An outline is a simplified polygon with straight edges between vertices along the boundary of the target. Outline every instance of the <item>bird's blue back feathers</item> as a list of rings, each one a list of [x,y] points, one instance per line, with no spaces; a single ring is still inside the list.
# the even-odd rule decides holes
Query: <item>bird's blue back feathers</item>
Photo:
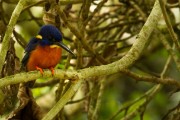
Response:
[[[37,38],[33,37],[29,42],[26,47],[25,50],[25,52],[30,52],[36,48],[36,47],[39,43],[40,42]]]

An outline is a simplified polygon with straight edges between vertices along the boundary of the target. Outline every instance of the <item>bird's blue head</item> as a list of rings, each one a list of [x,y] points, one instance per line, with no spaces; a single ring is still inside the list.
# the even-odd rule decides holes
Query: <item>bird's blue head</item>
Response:
[[[61,47],[70,53],[74,55],[74,54],[64,43],[63,45],[62,38],[62,34],[60,32],[55,26],[51,25],[46,25],[42,26],[37,36],[36,35],[36,39],[40,39],[39,44],[42,46],[50,45],[51,47],[51,45],[54,46],[59,46]]]
[[[60,32],[55,26],[51,25],[46,25],[42,26],[39,32],[37,37],[41,37],[41,39],[42,39],[40,43],[42,46],[47,45],[51,45],[55,42],[59,42],[62,41],[62,34]]]

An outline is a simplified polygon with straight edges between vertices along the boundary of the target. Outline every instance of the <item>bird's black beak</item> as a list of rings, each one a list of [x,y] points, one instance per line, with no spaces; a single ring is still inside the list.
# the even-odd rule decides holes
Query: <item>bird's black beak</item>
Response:
[[[71,50],[71,49],[66,46],[63,42],[56,42],[55,44],[61,47],[67,51],[68,52],[75,56],[76,56]]]

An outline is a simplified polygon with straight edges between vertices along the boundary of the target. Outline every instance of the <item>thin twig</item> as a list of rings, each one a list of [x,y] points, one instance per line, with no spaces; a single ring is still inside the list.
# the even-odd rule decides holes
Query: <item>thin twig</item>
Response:
[[[175,44],[175,45],[178,49],[180,52],[180,45],[176,35],[174,31],[169,18],[166,10],[164,0],[159,0],[159,1],[162,11],[166,24],[168,28],[168,30],[171,36],[173,41]]]

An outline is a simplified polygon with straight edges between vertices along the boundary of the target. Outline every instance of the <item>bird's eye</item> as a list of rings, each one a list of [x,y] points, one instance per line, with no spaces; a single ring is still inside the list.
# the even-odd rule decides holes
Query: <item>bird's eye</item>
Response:
[[[48,40],[52,41],[53,42],[57,41],[51,36],[48,36]]]

